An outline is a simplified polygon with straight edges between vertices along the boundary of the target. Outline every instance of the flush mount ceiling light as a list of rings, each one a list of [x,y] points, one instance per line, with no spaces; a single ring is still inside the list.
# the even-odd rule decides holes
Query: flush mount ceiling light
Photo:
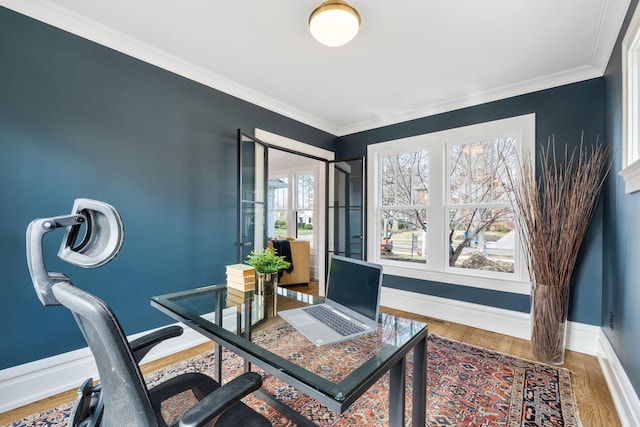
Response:
[[[327,0],[315,9],[311,14],[309,18],[309,25],[310,31],[314,38],[326,46],[335,47],[343,45],[347,43],[355,37],[359,29],[361,21],[360,16],[356,10],[350,5],[344,1],[340,0]]]

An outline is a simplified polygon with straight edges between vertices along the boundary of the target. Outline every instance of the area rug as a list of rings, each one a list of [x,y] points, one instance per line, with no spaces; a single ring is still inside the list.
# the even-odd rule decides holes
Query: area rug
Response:
[[[566,427],[581,426],[573,391],[570,370],[544,365],[432,335],[428,339],[427,426],[503,426],[508,427],[561,426]],[[320,426],[342,427],[351,426],[388,426],[388,374],[382,378],[344,413],[339,415],[279,380],[265,374],[264,389]],[[211,374],[213,369],[213,352],[208,352],[144,376],[150,386],[180,373],[189,372],[203,372]],[[66,423],[71,404],[66,404],[12,423],[10,427],[62,427]],[[268,418],[276,426],[291,426],[295,425],[258,398],[250,396],[243,401]],[[226,350],[223,355],[225,375],[230,379],[243,369],[243,360]],[[407,395],[407,425],[411,425],[411,389]],[[412,364],[409,356],[407,367],[407,387],[411,388]]]

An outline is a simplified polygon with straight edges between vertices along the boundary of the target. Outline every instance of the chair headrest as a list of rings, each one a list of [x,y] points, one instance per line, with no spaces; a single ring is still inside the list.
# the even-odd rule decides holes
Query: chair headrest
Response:
[[[43,305],[59,305],[50,288],[57,282],[64,282],[71,283],[68,277],[61,273],[47,272],[44,261],[42,239],[45,234],[58,228],[66,228],[66,232],[58,253],[59,258],[71,264],[85,268],[94,268],[102,266],[112,260],[118,253],[122,247],[124,236],[124,230],[121,218],[117,210],[107,203],[89,199],[75,199],[71,214],[62,216],[36,219],[29,224],[26,237],[27,261],[33,284],[37,294]]]
[[[124,232],[122,220],[117,210],[110,205],[103,202],[87,199],[76,199],[72,211],[72,215],[80,215],[85,218],[84,225],[86,229],[82,237],[82,223],[67,227],[64,239],[61,244],[58,254],[59,258],[69,263],[85,268],[95,268],[104,265],[112,260],[122,248]],[[83,239],[78,242],[79,236]]]

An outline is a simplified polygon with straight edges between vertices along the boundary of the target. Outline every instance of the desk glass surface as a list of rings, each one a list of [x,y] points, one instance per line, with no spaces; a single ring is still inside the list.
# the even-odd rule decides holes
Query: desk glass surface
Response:
[[[213,339],[278,377],[283,378],[295,387],[319,393],[336,402],[352,401],[360,395],[363,387],[370,383],[372,378],[378,378],[388,370],[390,365],[406,355],[407,349],[426,337],[428,325],[420,322],[380,313],[377,331],[346,342],[317,347],[277,315],[277,311],[324,302],[322,298],[278,287],[274,296],[258,296],[252,291],[242,294],[231,290],[227,292],[226,285],[213,285],[206,287],[151,298],[153,305],[173,317]],[[222,316],[216,316],[216,307],[220,307]],[[248,334],[246,330],[248,323],[252,325]]]

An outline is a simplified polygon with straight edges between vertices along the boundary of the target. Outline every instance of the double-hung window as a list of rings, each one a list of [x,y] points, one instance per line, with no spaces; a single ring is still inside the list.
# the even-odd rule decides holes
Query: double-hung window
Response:
[[[527,269],[521,252],[512,203],[512,180],[518,172],[518,159],[533,152],[535,137],[535,116],[531,114],[376,144],[368,145],[368,168],[372,171],[369,183],[369,213],[368,258],[384,265],[385,273],[395,275],[517,293],[529,293]]]

